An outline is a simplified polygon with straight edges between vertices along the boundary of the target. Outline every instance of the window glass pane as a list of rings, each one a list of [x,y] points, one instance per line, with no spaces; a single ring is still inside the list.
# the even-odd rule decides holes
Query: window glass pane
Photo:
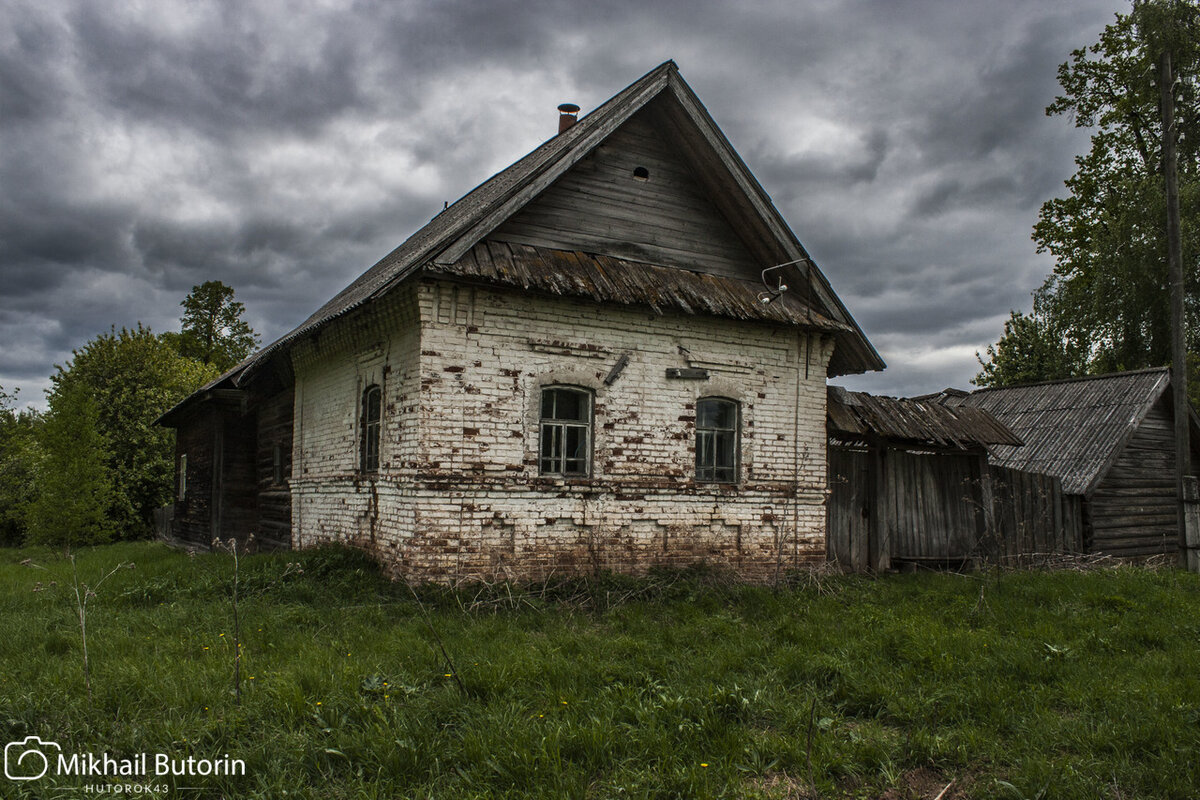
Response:
[[[736,403],[727,400],[715,398],[705,398],[698,401],[697,406],[697,428],[733,430],[736,428]]]
[[[377,471],[379,466],[379,455],[381,423],[381,387],[373,385],[366,388],[363,393],[362,402],[361,430],[360,467],[362,471]]]
[[[587,443],[586,429],[580,426],[565,426],[565,454],[567,458],[576,459],[582,459],[586,457]]]
[[[716,467],[723,468],[732,468],[734,463],[733,440],[732,432],[721,432],[714,435],[714,457],[713,462]]]
[[[367,418],[369,422],[378,422],[381,416],[381,390],[377,387],[368,390],[368,405]]]
[[[585,392],[567,389],[551,389],[543,394],[543,418],[570,421],[588,422],[588,396]],[[551,394],[553,399],[551,408],[547,410],[546,394]]]

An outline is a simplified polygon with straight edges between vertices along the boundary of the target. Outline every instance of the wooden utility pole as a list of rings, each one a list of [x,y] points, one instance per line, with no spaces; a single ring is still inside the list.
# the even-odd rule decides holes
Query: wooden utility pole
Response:
[[[1173,405],[1176,459],[1176,485],[1178,505],[1179,564],[1185,568],[1189,565],[1185,482],[1190,474],[1189,409],[1187,394],[1186,346],[1184,332],[1184,285],[1182,265],[1176,146],[1177,136],[1174,111],[1174,76],[1171,51],[1166,47],[1160,57],[1160,95],[1162,119],[1162,154],[1166,196],[1168,269],[1170,288]]]

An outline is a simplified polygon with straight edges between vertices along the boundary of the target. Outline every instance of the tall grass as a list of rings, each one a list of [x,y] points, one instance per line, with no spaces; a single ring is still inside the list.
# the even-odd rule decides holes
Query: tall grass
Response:
[[[0,551],[0,737],[9,742],[34,734],[76,751],[237,757],[248,763],[245,777],[188,779],[198,797],[394,798],[931,797],[948,783],[950,797],[1179,798],[1200,796],[1200,674],[1200,579],[1185,573],[1127,568],[1088,572],[830,578],[777,591],[729,584],[701,571],[640,580],[613,578],[520,590],[509,587],[410,590],[382,579],[372,563],[355,552],[332,550],[242,557],[238,568],[241,658],[234,652],[229,554],[186,557],[153,544],[120,544],[78,552],[80,572],[102,574],[120,562],[137,562],[137,570],[115,572],[92,602],[88,625],[94,699],[88,700],[80,668],[78,631],[69,597],[70,563],[48,551]],[[5,795],[35,797],[46,788],[4,783]],[[36,573],[18,563],[28,557],[51,570]],[[232,670],[242,670],[238,704]]]

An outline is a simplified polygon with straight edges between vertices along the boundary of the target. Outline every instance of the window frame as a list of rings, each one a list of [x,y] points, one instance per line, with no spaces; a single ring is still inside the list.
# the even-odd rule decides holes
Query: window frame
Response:
[[[360,396],[359,419],[360,430],[359,443],[359,472],[368,475],[378,474],[379,469],[382,420],[382,386],[377,383],[371,383],[363,389]],[[371,400],[374,395],[376,400],[375,417],[371,418]]]
[[[594,417],[594,393],[591,389],[579,386],[554,384],[541,387],[538,393],[538,474],[543,477],[566,479],[590,478],[593,471]],[[547,394],[551,392],[568,392],[579,396],[586,405],[582,419],[556,416],[545,417]],[[581,431],[584,438],[582,449],[583,470],[567,470],[567,462],[582,460],[577,456],[569,459],[567,455],[567,445],[571,431]],[[555,452],[546,455],[547,432],[551,433],[551,445]],[[556,395],[551,414],[557,414],[557,399]]]
[[[696,414],[694,448],[695,461],[694,478],[697,483],[736,485],[740,479],[740,438],[742,423],[741,403],[733,398],[722,396],[706,396],[697,399],[695,408]],[[732,427],[728,428],[701,426],[702,413],[701,405],[707,402],[722,403],[732,407],[733,415]],[[730,461],[727,465],[717,463],[717,456],[720,450],[717,437],[726,438]],[[712,454],[711,464],[701,466],[702,439],[706,437],[711,438],[712,443],[705,449]],[[720,473],[727,470],[726,476]]]
[[[179,457],[176,497],[177,501],[186,501],[187,497],[187,465],[188,459],[186,453],[182,453]]]

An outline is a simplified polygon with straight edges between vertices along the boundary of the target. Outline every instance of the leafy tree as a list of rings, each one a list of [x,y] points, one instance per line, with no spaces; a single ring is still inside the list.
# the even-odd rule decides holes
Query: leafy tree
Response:
[[[139,324],[135,330],[123,329],[98,336],[73,353],[72,360],[52,377],[53,388],[49,394],[52,415],[57,404],[75,408],[66,400],[79,387],[96,403],[98,429],[108,442],[106,458],[114,489],[108,514],[122,538],[148,534],[151,512],[171,499],[174,451],[172,431],[153,425],[156,419],[193,391],[218,374],[216,368],[179,354],[169,343]]]
[[[34,472],[39,455],[37,436],[42,420],[41,414],[32,410],[15,410],[17,392],[7,393],[0,386],[0,545],[19,545],[25,536],[27,507],[33,496]]]
[[[109,472],[111,456],[106,438],[100,431],[98,406],[85,384],[76,383],[64,386],[51,397],[49,414],[37,437],[43,456],[37,465],[35,490],[26,510],[29,543],[73,546],[102,543],[111,540],[115,529],[109,512],[114,498],[114,488]]]
[[[178,347],[181,354],[215,366],[222,373],[249,356],[257,345],[259,338],[248,323],[242,319],[245,309],[243,304],[234,300],[234,290],[220,281],[207,281],[193,288],[181,304],[184,309],[181,332],[178,339]]]
[[[1043,294],[1039,292],[1035,297],[1034,310],[1028,314],[1012,311],[1004,329],[1004,333],[996,345],[987,347],[988,362],[977,356],[983,370],[971,381],[981,387],[997,387],[1074,377],[1084,373],[1087,366],[1085,348],[1067,338],[1060,325],[1045,311]]]
[[[1069,343],[1070,362],[1077,347],[1086,371],[1094,373],[1170,364],[1169,298],[1167,286],[1165,220],[1157,62],[1163,41],[1171,41],[1176,49],[1180,189],[1184,236],[1183,249],[1190,330],[1200,321],[1197,278],[1200,271],[1200,109],[1194,84],[1200,59],[1200,35],[1195,35],[1196,1],[1161,0],[1136,4],[1131,15],[1119,14],[1094,45],[1074,51],[1057,72],[1063,92],[1046,110],[1048,115],[1070,115],[1077,126],[1095,129],[1089,152],[1076,158],[1076,172],[1066,183],[1068,195],[1044,203],[1032,234],[1039,252],[1051,252],[1057,264],[1038,295],[1037,326],[1018,322],[1005,330],[1027,344],[1036,329]],[[993,350],[1002,361],[989,371],[987,363],[977,380],[993,385],[1012,376],[1052,378],[1056,363],[1042,348],[1019,346],[1015,338],[1006,349],[1004,339]],[[1189,337],[1189,349],[1196,350],[1200,339]]]

